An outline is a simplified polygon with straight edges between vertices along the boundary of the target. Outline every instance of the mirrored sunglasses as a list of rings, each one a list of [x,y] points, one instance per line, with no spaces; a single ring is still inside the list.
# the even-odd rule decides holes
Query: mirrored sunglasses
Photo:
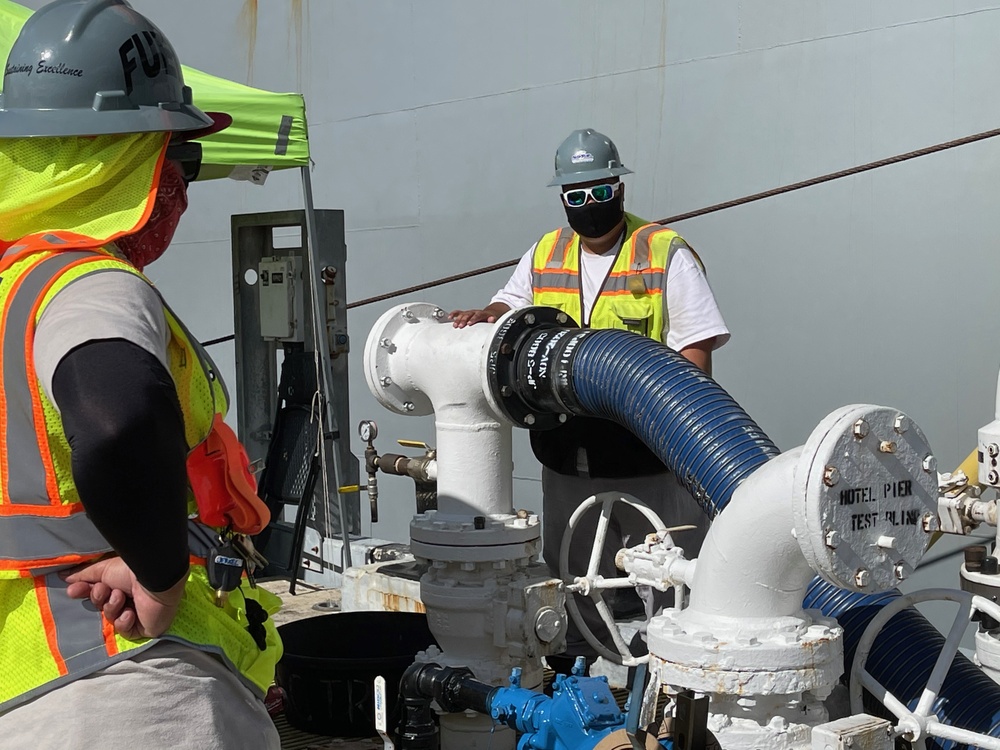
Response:
[[[585,205],[591,196],[597,203],[609,202],[612,199],[621,183],[617,182],[615,183],[601,184],[583,188],[579,188],[563,192],[562,197],[566,205],[570,207],[579,207]]]

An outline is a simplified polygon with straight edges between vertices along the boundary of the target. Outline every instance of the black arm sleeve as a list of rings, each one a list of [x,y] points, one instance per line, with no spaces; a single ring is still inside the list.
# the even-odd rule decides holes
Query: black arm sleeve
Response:
[[[173,380],[158,359],[137,345],[123,340],[103,340],[85,343],[62,358],[54,373],[52,389],[72,452],[72,475],[89,518],[136,575],[139,582],[150,591],[164,591],[179,581],[188,571],[186,442],[182,414]]]

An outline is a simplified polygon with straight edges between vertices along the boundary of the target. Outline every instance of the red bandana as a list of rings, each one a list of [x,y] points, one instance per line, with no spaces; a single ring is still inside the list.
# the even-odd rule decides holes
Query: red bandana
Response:
[[[145,225],[135,233],[116,239],[115,244],[124,257],[141,271],[147,265],[155,261],[165,252],[171,241],[181,218],[188,205],[187,194],[187,187],[180,172],[172,162],[166,161],[162,168],[155,203],[150,216]]]

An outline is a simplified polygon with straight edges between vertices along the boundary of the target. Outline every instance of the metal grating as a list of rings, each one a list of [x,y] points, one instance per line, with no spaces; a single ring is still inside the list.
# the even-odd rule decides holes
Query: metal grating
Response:
[[[267,469],[267,493],[269,497],[278,497],[282,503],[297,504],[302,501],[312,457],[316,449],[318,425],[312,420],[312,411],[309,406],[286,406],[279,411],[277,423],[278,427],[277,443],[270,448],[271,462]]]
[[[309,733],[290,726],[283,712],[272,717],[280,737],[282,750],[382,750],[383,744],[380,739],[351,739],[333,738]]]

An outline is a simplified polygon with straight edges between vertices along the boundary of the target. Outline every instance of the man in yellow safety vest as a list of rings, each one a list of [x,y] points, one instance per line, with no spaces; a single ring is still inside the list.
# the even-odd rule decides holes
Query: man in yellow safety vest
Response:
[[[187,204],[187,184],[197,176],[201,147],[192,140],[228,126],[231,117],[205,114],[194,106],[174,50],[160,30],[123,0],[55,0],[28,18],[7,59],[0,103],[0,566],[0,742],[4,748],[108,747],[279,748],[279,738],[261,701],[282,651],[272,619],[278,599],[246,584],[236,539],[198,522],[198,504],[191,490],[189,457],[222,427],[228,397],[213,363],[141,272],[166,250]]]
[[[569,226],[547,233],[524,254],[506,286],[483,309],[455,311],[450,315],[456,327],[495,321],[509,310],[534,304],[560,308],[584,327],[628,330],[665,343],[710,375],[712,351],[723,345],[730,336],[698,257],[676,231],[644,221],[624,210],[625,188],[620,177],[632,172],[622,164],[616,145],[604,134],[588,129],[574,131],[556,150],[555,175],[549,185],[559,187]],[[689,558],[697,555],[708,526],[707,517],[656,456],[630,432],[610,421],[577,417],[556,429],[531,432],[532,449],[542,465],[543,522],[543,556],[552,574],[558,576],[560,541],[573,511],[587,496],[611,489],[634,495],[654,509],[669,526],[693,524],[696,530],[674,534]],[[600,573],[611,578],[617,574],[613,559],[618,548],[639,543],[649,528],[639,513],[619,505],[611,521]],[[576,531],[568,559],[572,571],[581,574],[587,569],[598,514],[595,509]],[[556,671],[568,673],[576,655],[593,659],[596,654],[571,621],[565,655],[547,658]],[[576,597],[589,628],[606,643],[611,643],[605,627],[590,598]]]

